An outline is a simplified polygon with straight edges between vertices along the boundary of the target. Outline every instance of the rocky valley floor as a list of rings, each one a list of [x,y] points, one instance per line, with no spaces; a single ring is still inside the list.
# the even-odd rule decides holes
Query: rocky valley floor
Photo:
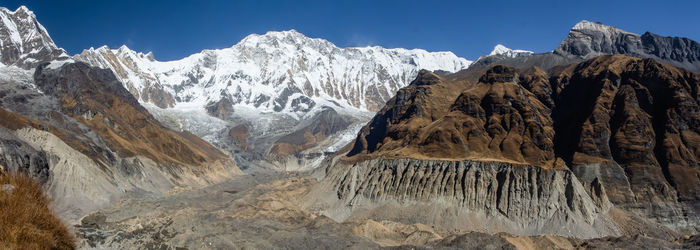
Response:
[[[200,189],[175,191],[163,197],[143,197],[126,199],[108,208],[96,211],[82,219],[81,223],[73,226],[81,248],[102,248],[125,249],[141,248],[152,249],[334,249],[342,248],[359,249],[393,248],[402,249],[538,249],[641,248],[700,248],[700,237],[696,235],[684,235],[671,239],[667,238],[661,239],[643,235],[637,235],[583,240],[556,236],[520,236],[503,233],[491,234],[477,232],[440,230],[439,226],[418,224],[407,225],[392,221],[377,221],[369,219],[350,219],[340,223],[304,207],[305,199],[319,181],[306,174],[282,173],[257,173],[238,177],[219,184]]]

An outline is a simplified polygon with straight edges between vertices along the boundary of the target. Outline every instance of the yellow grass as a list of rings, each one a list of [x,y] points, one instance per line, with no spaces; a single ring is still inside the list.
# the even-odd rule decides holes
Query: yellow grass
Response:
[[[49,207],[50,201],[43,191],[40,185],[33,179],[23,174],[3,174],[0,170],[0,187],[4,184],[12,184],[15,188],[11,193],[3,192],[0,188],[0,249],[75,249],[75,239],[61,220],[57,218]]]

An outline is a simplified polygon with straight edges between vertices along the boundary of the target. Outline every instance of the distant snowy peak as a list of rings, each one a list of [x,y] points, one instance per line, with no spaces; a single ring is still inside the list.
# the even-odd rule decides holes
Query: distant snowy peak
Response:
[[[5,65],[13,65],[25,68],[32,68],[42,61],[46,61],[68,56],[63,49],[58,48],[53,41],[44,27],[38,22],[34,13],[24,6],[20,6],[17,10],[13,11],[6,8],[0,7],[0,62]]]
[[[419,68],[431,70],[442,70],[454,72],[467,68],[472,62],[463,58],[458,57],[451,52],[430,52],[420,49],[410,49],[397,48],[389,49],[378,46],[366,47],[355,47],[341,48],[327,40],[320,38],[311,38],[293,29],[286,31],[270,31],[262,35],[258,34],[252,34],[244,38],[237,44],[233,46],[234,49],[245,50],[253,50],[273,53],[296,52],[304,53],[309,52],[317,52],[323,55],[343,54],[344,55],[363,54],[365,60],[376,60],[383,56],[400,57],[411,57]]]
[[[594,31],[606,33],[611,34],[621,33],[628,34],[633,34],[633,33],[625,31],[621,29],[611,26],[603,24],[600,22],[593,22],[585,20],[583,20],[575,24],[573,28],[572,26],[572,31],[578,31],[589,32]]]
[[[500,55],[503,56],[512,58],[522,56],[526,56],[534,54],[534,52],[525,50],[516,50],[510,49],[501,44],[497,44],[491,52],[490,52],[488,56]]]
[[[326,40],[318,38],[311,38],[304,35],[293,29],[292,30],[282,31],[269,31],[264,34],[251,34],[242,39],[239,43],[233,46],[242,47],[248,47],[262,45],[273,47],[278,47],[282,44],[307,45],[315,48],[324,47],[330,48],[335,45]]]
[[[153,55],[136,52],[123,46],[117,50],[104,47],[87,49],[73,58],[101,67],[112,69],[130,91],[142,101],[152,103],[160,107],[186,106],[191,107],[204,107],[222,102],[227,105],[244,105],[265,112],[305,113],[321,104],[331,104],[363,110],[376,111],[399,89],[412,81],[420,69],[437,70],[454,72],[467,68],[472,62],[448,52],[429,52],[419,49],[388,49],[380,47],[361,47],[339,48],[327,40],[308,37],[294,30],[268,32],[262,35],[254,34],[246,37],[230,48],[203,51],[179,60],[163,62],[155,60]]]

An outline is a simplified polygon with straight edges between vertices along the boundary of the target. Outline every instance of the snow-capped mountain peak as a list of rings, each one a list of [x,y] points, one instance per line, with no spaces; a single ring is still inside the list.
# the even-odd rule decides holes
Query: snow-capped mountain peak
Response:
[[[50,60],[62,56],[68,57],[65,51],[57,47],[44,27],[38,22],[34,13],[24,6],[20,6],[15,12],[0,6],[0,20],[2,23],[0,26],[0,63],[7,65],[14,65],[25,68],[31,68],[41,61]]]
[[[331,101],[339,105],[365,110],[378,110],[400,88],[408,84],[420,69],[439,70],[455,72],[468,67],[471,62],[450,52],[428,52],[424,50],[390,49],[379,47],[359,47],[341,48],[324,39],[308,37],[294,30],[249,35],[230,48],[203,51],[175,61],[163,62],[152,60],[154,56],[133,51],[124,46],[116,50],[100,48],[86,50],[75,58],[101,67],[110,68],[118,75],[132,93],[144,102],[150,102],[162,107],[170,107],[178,104],[201,107],[224,100],[237,105],[247,105],[266,112],[280,112],[284,111],[307,112],[307,107]]]
[[[501,55],[507,57],[514,57],[530,55],[534,53],[535,52],[524,50],[516,50],[510,49],[501,44],[497,44],[494,48],[489,54],[488,56]]]
[[[600,22],[593,22],[585,20],[582,20],[574,25],[571,30],[574,31],[596,31],[606,33],[624,33],[633,34],[631,33],[623,30],[612,26],[606,25]]]
[[[489,54],[489,56],[502,54],[507,52],[511,50],[510,49],[500,44],[497,44],[494,48]]]
[[[304,151],[313,155],[334,150],[347,143],[367,120],[371,112],[379,110],[398,90],[411,82],[421,69],[455,72],[467,68],[472,62],[448,52],[430,52],[419,49],[388,49],[377,46],[341,48],[324,39],[308,37],[294,30],[249,35],[233,46],[223,49],[205,50],[178,60],[170,61],[154,61],[152,53],[144,54],[127,48],[111,49],[105,47],[87,49],[73,58],[104,68],[111,69],[130,92],[163,121],[177,127],[186,129],[214,144],[235,149],[231,141],[232,126],[243,126],[247,143],[256,147],[246,149],[255,154],[270,154],[287,157]]]
[[[643,42],[641,36],[615,27],[603,24],[599,22],[592,22],[584,20],[574,25],[570,31],[566,39],[555,49],[554,53],[562,55],[571,56],[587,59],[606,54],[632,54],[638,56],[642,55],[643,49],[635,49],[641,46]]]

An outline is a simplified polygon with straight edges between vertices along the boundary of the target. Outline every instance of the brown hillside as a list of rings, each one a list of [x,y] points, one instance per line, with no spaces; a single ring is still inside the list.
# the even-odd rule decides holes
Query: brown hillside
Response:
[[[61,101],[61,111],[71,117],[86,125],[100,136],[108,145],[122,156],[127,157],[142,155],[162,164],[183,164],[197,166],[226,156],[209,144],[194,136],[188,135],[186,131],[183,134],[167,129],[151,116],[144,108],[140,106],[135,98],[126,91],[110,71],[91,67],[83,63],[72,63],[65,65],[58,69],[50,69],[43,67],[36,68],[35,77],[36,84],[46,93],[56,96]]]
[[[444,82],[439,76],[425,72],[410,86],[402,90],[372,121],[368,127],[363,128],[352,151],[348,155],[350,160],[376,156],[393,157],[407,157],[421,159],[435,159],[496,161],[553,168],[555,160],[553,146],[554,132],[549,108],[540,102],[537,97],[518,84],[519,78],[514,68],[503,66],[495,66],[486,72],[475,86],[464,91],[455,90],[460,86],[466,86],[465,82]],[[377,136],[381,130],[385,130],[385,137]],[[411,92],[408,99],[402,91]],[[534,79],[527,79],[527,83],[534,83]]]

